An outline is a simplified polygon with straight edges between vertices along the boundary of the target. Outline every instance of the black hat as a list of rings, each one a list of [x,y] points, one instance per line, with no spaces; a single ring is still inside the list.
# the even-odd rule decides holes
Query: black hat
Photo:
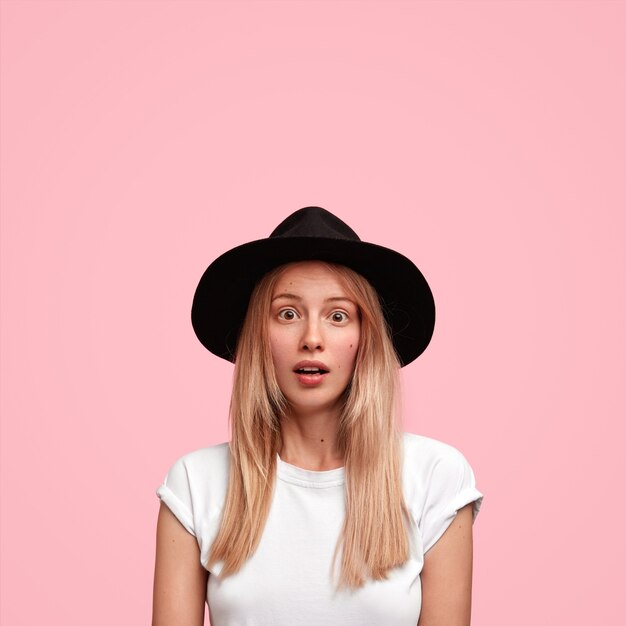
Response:
[[[402,366],[414,361],[426,348],[433,334],[435,319],[435,307],[432,292],[425,278],[411,260],[394,250],[362,241],[350,227],[330,212],[320,207],[305,207],[293,213],[277,226],[268,238],[253,241],[236,247],[219,256],[204,272],[196,289],[191,314],[193,328],[200,342],[215,355],[234,362],[237,338],[246,314],[250,296],[255,285],[262,276],[277,266],[294,261],[317,260],[332,262],[347,266],[365,277],[376,290],[391,331],[392,340]]]

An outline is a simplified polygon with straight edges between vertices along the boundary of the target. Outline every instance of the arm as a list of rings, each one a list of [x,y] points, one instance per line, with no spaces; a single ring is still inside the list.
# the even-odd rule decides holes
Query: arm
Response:
[[[204,626],[204,608],[208,577],[208,571],[200,564],[200,553],[196,538],[187,531],[165,504],[161,502],[157,524],[156,553],[153,599],[153,609],[152,626]]]
[[[472,502],[458,511],[453,521],[435,545],[426,553],[421,574],[422,590],[422,606],[418,626],[470,626],[471,614],[472,571],[473,551],[472,516]]]

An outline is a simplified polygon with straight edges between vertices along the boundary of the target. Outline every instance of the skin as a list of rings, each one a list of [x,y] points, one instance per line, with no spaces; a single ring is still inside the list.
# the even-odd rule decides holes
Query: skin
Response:
[[[351,299],[338,277],[319,262],[309,261],[291,265],[282,275],[275,286],[272,296],[269,325],[269,336],[273,361],[279,386],[290,403],[288,418],[281,421],[283,447],[279,453],[282,460],[305,469],[320,471],[341,467],[344,461],[336,450],[336,434],[340,411],[341,397],[351,379],[354,369],[360,334],[360,319],[357,305]],[[316,387],[303,386],[293,371],[296,364],[303,360],[316,360],[324,363],[330,371]]]
[[[209,572],[200,564],[200,551],[196,538],[190,533],[185,528],[165,504],[161,503],[157,523],[156,552],[153,598],[152,626],[204,626],[204,608]]]
[[[347,298],[347,293],[335,275],[317,261],[297,263],[287,269],[275,286],[269,324],[269,334],[273,360],[279,385],[291,405],[289,414],[281,423],[283,447],[279,454],[282,460],[305,469],[321,471],[344,466],[335,444],[341,397],[353,374],[360,333],[360,324],[357,307],[347,299],[328,301],[328,298]],[[196,538],[190,534],[167,507],[161,502],[158,518],[152,626],[203,626],[208,573],[200,563],[200,552]],[[454,520],[436,544],[426,553],[421,574],[422,606],[418,626],[470,626],[472,573],[472,503],[458,511]],[[328,366],[330,373],[318,387],[306,387],[301,384],[293,372],[294,365],[303,359],[320,360]]]
[[[418,626],[470,626],[471,618],[472,573],[473,561],[472,502],[458,511],[453,521],[443,535],[425,555],[423,568],[420,575],[422,586],[422,606]]]

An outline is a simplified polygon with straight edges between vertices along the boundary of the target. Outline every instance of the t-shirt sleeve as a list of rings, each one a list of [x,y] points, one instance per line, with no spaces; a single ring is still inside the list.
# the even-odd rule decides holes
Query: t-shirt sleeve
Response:
[[[159,499],[167,505],[181,523],[192,535],[197,536],[194,527],[193,514],[194,506],[190,481],[189,470],[183,456],[172,465],[161,485],[157,488],[156,493]]]
[[[473,501],[473,512],[472,523],[475,521],[483,500],[483,495],[476,487],[475,478],[472,468],[462,453],[452,446],[446,446],[445,452],[436,460],[430,476],[421,523],[422,539],[425,553],[435,544],[452,522],[458,510]]]

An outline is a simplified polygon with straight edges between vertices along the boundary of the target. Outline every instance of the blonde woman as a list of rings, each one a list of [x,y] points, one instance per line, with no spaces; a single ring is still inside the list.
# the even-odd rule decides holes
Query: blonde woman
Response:
[[[196,449],[175,461],[157,491],[161,504],[158,518],[152,626],[201,626],[207,602],[212,626],[466,626],[470,625],[473,551],[472,525],[483,501],[470,466],[460,450],[438,440],[402,431],[398,407],[398,371],[425,351],[434,330],[435,302],[425,277],[408,258],[388,248],[361,241],[353,230],[336,216],[320,207],[305,207],[286,218],[268,238],[246,243],[223,254],[206,269],[195,292],[191,318],[197,337],[210,352],[235,363],[230,412],[231,442]]]

